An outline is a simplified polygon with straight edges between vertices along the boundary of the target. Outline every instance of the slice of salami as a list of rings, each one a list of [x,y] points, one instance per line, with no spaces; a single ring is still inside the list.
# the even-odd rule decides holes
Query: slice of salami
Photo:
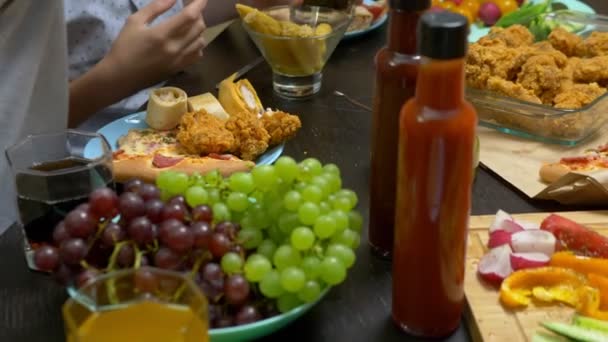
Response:
[[[177,157],[171,157],[165,156],[157,152],[154,156],[152,163],[155,167],[160,168],[165,168],[173,166],[185,158]]]
[[[211,153],[207,155],[210,158],[222,160],[228,160],[232,159],[233,155],[229,154],[223,154]]]
[[[568,164],[587,164],[595,160],[599,159],[599,157],[595,155],[586,155],[588,156],[583,156],[565,157],[561,159],[561,163]]]

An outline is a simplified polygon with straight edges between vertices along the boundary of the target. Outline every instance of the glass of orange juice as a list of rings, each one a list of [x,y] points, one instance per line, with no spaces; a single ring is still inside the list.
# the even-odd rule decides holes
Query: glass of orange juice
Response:
[[[180,273],[148,267],[141,268],[113,271],[94,278],[78,290],[71,291],[71,298],[63,305],[63,314],[68,342],[95,342],[99,341],[126,342],[138,341],[195,342],[208,342],[208,312],[206,297],[189,276]]]

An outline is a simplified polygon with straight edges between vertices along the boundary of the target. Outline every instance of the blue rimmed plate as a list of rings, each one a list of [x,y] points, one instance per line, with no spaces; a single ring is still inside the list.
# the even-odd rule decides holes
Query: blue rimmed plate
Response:
[[[145,121],[146,112],[139,112],[137,113],[131,114],[111,122],[96,131],[104,136],[114,151],[117,149],[117,142],[120,137],[127,134],[130,129],[142,129],[149,128]],[[257,165],[264,165],[271,164],[282,155],[284,147],[284,143],[270,148],[255,161]],[[97,152],[100,148],[99,144],[90,144],[85,149],[85,157],[97,155],[100,153]]]
[[[248,341],[260,338],[271,334],[281,329],[297,319],[306,313],[315,305],[324,298],[331,288],[331,286],[322,292],[318,299],[314,302],[301,305],[285,313],[275,316],[253,323],[240,326],[216,329],[210,329],[209,334],[212,342],[223,342]]]
[[[389,15],[385,12],[381,17],[376,20],[368,27],[364,29],[351,31],[345,33],[343,39],[348,39],[355,38],[377,29],[383,25],[387,20]],[[375,1],[371,0],[364,0],[363,3],[367,5],[369,5],[375,3]]]

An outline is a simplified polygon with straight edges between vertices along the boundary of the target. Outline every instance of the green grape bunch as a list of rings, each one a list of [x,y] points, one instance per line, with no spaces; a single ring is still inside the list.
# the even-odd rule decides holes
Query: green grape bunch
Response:
[[[242,272],[247,280],[267,298],[277,298],[279,311],[288,310],[303,303],[316,301],[326,288],[342,283],[356,259],[356,250],[360,243],[362,217],[355,209],[359,199],[354,191],[342,188],[342,181],[339,168],[334,164],[322,164],[318,159],[308,158],[298,163],[292,157],[282,156],[272,165],[262,165],[254,167],[249,173],[237,172],[224,179],[216,172],[205,175],[194,175],[186,179],[181,175],[170,172],[163,173],[157,180],[157,184],[165,198],[183,192],[188,203],[211,205],[217,220],[231,220],[241,226],[237,239],[247,251],[244,261],[231,254],[224,255],[221,265],[225,273]]]

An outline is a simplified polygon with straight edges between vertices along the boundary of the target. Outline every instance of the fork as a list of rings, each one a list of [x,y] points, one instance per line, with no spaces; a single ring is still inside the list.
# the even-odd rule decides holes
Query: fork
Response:
[[[336,90],[333,91],[335,92],[333,92],[335,96],[342,97],[354,105],[359,107],[363,109],[371,112],[372,110],[372,108],[352,98],[340,91]]]

